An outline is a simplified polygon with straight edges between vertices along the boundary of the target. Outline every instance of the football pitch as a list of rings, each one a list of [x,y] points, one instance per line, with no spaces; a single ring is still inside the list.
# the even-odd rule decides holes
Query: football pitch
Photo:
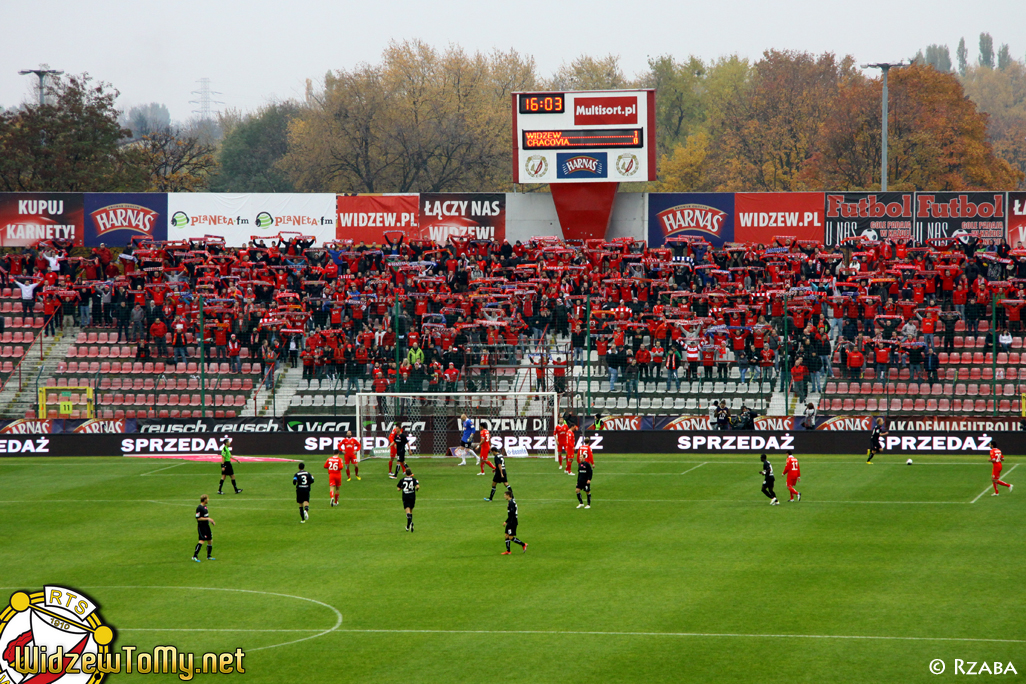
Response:
[[[1026,547],[1026,469],[1018,456],[1006,459],[1004,477],[1018,489],[990,497],[990,466],[985,455],[919,456],[911,467],[899,456],[824,456],[801,455],[803,501],[788,504],[781,456],[772,457],[781,505],[771,507],[762,493],[759,457],[732,455],[621,456],[597,454],[592,509],[576,509],[575,479],[559,472],[551,459],[507,460],[520,514],[519,535],[530,547],[502,557],[505,504],[501,490],[487,503],[491,478],[452,460],[410,460],[421,487],[414,513],[415,533],[407,533],[400,497],[381,460],[364,461],[360,481],[342,482],[340,507],[329,508],[326,470],[320,457],[306,460],[316,479],[309,523],[300,524],[292,478],[296,463],[264,462],[235,465],[242,494],[217,495],[218,464],[175,460],[16,458],[0,459],[0,609],[12,591],[60,584],[87,592],[117,634],[117,646],[169,644],[194,652],[245,650],[245,675],[197,675],[196,681],[315,682],[937,682],[954,676],[955,661],[1012,664],[1018,672],[1003,679],[1026,679],[1026,628],[1022,584]],[[201,493],[210,495],[216,561],[191,562],[197,532],[193,513]],[[179,681],[176,675],[115,675],[111,681]],[[945,674],[931,675],[930,662],[944,660]]]

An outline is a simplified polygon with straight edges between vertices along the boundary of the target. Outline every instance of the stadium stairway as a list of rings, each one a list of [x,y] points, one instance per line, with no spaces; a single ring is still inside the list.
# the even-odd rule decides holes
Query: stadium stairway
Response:
[[[250,400],[241,415],[245,417],[261,417],[273,415],[280,416],[285,414],[299,388],[302,377],[302,365],[295,368],[290,368],[286,365],[278,374],[273,391],[268,393],[261,385],[254,390],[257,401]]]
[[[38,406],[38,385],[46,383],[46,379],[53,377],[59,364],[64,358],[69,348],[73,345],[78,329],[71,328],[52,337],[44,337],[41,343],[43,347],[42,360],[36,348],[32,348],[23,360],[21,369],[22,381],[20,390],[17,377],[13,376],[0,394],[0,415],[9,418],[24,418],[31,412],[35,412]]]

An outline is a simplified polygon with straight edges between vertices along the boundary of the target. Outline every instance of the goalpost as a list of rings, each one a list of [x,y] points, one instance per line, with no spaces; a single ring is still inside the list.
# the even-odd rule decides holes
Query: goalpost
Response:
[[[491,434],[493,447],[523,446],[531,457],[555,457],[553,431],[559,420],[559,395],[554,392],[507,392],[437,393],[356,393],[356,433],[368,456],[388,456],[388,435],[395,423],[405,425],[413,440],[410,453],[420,457],[446,457],[451,455],[450,448],[459,447],[462,430],[461,414],[465,414],[473,421],[475,432],[485,427]]]

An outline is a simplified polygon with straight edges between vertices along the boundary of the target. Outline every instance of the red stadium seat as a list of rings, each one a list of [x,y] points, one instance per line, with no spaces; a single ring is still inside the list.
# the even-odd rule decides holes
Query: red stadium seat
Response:
[[[910,398],[905,398],[902,402],[901,406],[901,410],[908,412],[909,411],[914,410],[914,400]],[[923,401],[921,399],[917,401]]]
[[[999,413],[1007,413],[1011,411],[1011,401],[1007,399],[1004,399],[999,401],[998,409]]]
[[[233,410],[229,410],[227,411],[226,412],[226,418],[231,419],[236,418],[236,412]]]
[[[876,412],[878,409],[878,399],[875,397],[870,397],[866,402],[865,409],[871,412]]]
[[[160,410],[158,414],[158,417],[162,419],[169,418],[169,411],[167,410]]]
[[[974,411],[977,413],[983,413],[987,408],[987,402],[982,399],[976,399],[974,406]]]
[[[951,412],[951,401],[947,398],[941,398],[938,403],[937,410],[940,412]]]
[[[179,405],[179,394],[170,394],[168,397],[168,406],[175,406]]]
[[[919,398],[914,400],[913,410],[917,412],[921,412],[925,410],[927,405],[925,398]],[[931,398],[931,400],[935,406],[936,400]]]
[[[831,400],[831,411],[836,412],[842,410],[842,399],[837,397],[836,397]]]
[[[176,409],[174,410],[170,410],[170,418],[175,419],[180,417],[180,411]]]
[[[854,400],[850,398],[845,398],[843,404],[843,411],[854,411]]]
[[[866,399],[860,397],[854,400],[854,411],[866,411]]]
[[[895,413],[902,410],[902,400],[897,398],[892,398],[890,404],[890,411]],[[913,401],[910,399],[906,399],[911,403]]]

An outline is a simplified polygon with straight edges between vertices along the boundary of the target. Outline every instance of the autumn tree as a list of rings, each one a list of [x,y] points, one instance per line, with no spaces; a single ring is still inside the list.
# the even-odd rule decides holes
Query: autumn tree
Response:
[[[1026,64],[1017,60],[1011,60],[1003,68],[993,69],[975,67],[968,70],[965,78],[961,79],[966,94],[987,117],[987,133],[996,154],[1010,163],[1021,173],[1026,174]]]
[[[706,68],[702,61],[693,56],[686,61],[679,62],[670,54],[648,60],[648,72],[638,79],[638,87],[656,89],[656,119],[657,147],[660,155],[671,153],[677,145],[684,143],[690,134],[696,131],[705,121],[705,107],[703,101],[703,81],[706,75]]]
[[[817,57],[807,53],[768,51],[753,65],[749,78],[732,93],[710,126],[713,142],[712,169],[717,190],[778,191],[800,190],[806,188],[802,175],[803,167],[816,150],[821,125],[827,118],[839,84],[855,75],[853,60],[849,57],[839,61],[830,53]]]
[[[298,191],[416,192],[493,189],[510,185],[511,91],[536,88],[534,61],[513,51],[470,55],[454,46],[441,53],[421,42],[392,43],[386,50],[381,63],[328,73],[321,92],[309,87],[307,99],[289,129],[289,151],[279,164]]]
[[[1015,188],[1023,175],[996,154],[987,136],[987,118],[965,94],[957,78],[925,65],[914,64],[906,68],[892,70],[889,77],[890,105],[888,146],[888,168],[889,188],[908,190],[994,190]],[[847,80],[841,87],[829,117],[823,123],[819,145],[804,174],[811,187],[827,189],[878,189],[880,185],[880,116],[881,80],[858,77]]]
[[[167,127],[145,136],[132,150],[137,156],[137,164],[145,172],[147,192],[193,192],[206,190],[210,175],[216,168],[217,162],[214,156],[214,146],[175,127]]]
[[[99,192],[141,189],[143,181],[140,169],[134,164],[131,152],[122,145],[131,133],[118,123],[118,112],[114,104],[119,92],[109,84],[93,81],[87,73],[79,76],[55,77],[47,83],[47,104],[28,106],[20,110],[9,110],[0,114],[0,190],[8,191]]]
[[[619,63],[619,56],[612,54],[599,58],[583,55],[574,60],[569,64],[563,64],[543,86],[548,90],[556,91],[575,90],[599,90],[628,88],[629,83]]]
[[[979,65],[985,67],[990,68],[994,68],[994,60],[993,37],[988,33],[981,33],[979,39]]]
[[[288,151],[288,127],[299,111],[299,104],[292,102],[281,102],[268,105],[236,122],[232,119],[217,155],[219,163],[217,171],[210,179],[210,190],[214,192],[292,192],[294,187],[278,164]]]
[[[962,37],[959,42],[956,53],[958,68],[958,72],[960,76],[965,76],[968,68],[968,49],[967,49],[964,37]]]

